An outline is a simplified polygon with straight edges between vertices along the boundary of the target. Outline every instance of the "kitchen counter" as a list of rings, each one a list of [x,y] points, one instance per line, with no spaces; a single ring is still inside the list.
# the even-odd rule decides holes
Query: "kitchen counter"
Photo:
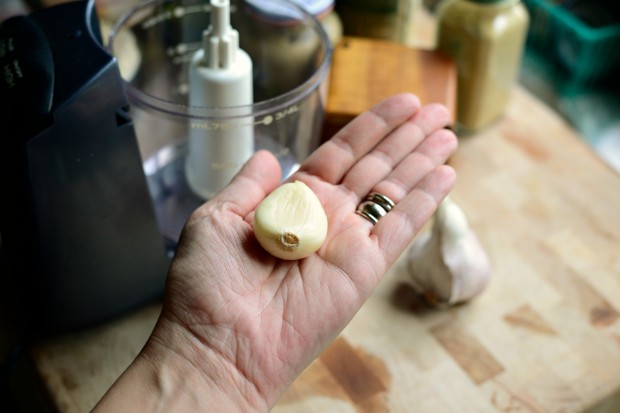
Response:
[[[620,175],[613,172],[573,130],[556,114],[523,89],[516,88],[504,117],[485,131],[460,139],[460,148],[451,161],[459,177],[452,196],[468,216],[493,264],[493,278],[487,290],[471,303],[448,309],[434,309],[421,302],[406,284],[407,268],[402,256],[341,336],[296,380],[275,408],[274,413],[467,412],[620,412]],[[160,306],[154,305],[98,328],[41,342],[30,350],[34,364],[60,413],[82,413],[89,410],[138,353],[156,321]]]

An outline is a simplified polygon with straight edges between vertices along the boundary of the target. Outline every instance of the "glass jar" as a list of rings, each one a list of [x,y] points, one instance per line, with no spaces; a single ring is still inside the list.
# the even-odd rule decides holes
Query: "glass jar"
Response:
[[[438,30],[437,49],[455,59],[458,75],[457,108],[457,124],[462,131],[476,131],[496,120],[503,112],[508,102],[511,90],[517,78],[526,37],[529,18],[527,11],[520,0],[448,0],[441,4],[438,13]]]
[[[408,39],[410,21],[413,8],[413,4],[417,4],[417,0],[338,0],[336,7],[343,24],[345,35],[350,36],[375,38],[380,39],[403,43],[407,43]]]
[[[316,60],[321,57],[317,53],[320,39],[306,26],[300,24],[293,8],[286,8],[271,1],[261,0],[245,0],[246,14],[251,18],[236,22],[247,34],[240,38],[240,46],[256,61],[255,70],[265,74],[260,78],[259,91],[264,90],[272,94],[282,92],[272,88],[277,87],[283,90],[290,90],[300,85],[308,76],[308,71],[316,65]],[[342,38],[342,27],[339,19],[334,10],[334,0],[293,0],[292,3],[310,13],[318,20],[327,36],[332,47]]]

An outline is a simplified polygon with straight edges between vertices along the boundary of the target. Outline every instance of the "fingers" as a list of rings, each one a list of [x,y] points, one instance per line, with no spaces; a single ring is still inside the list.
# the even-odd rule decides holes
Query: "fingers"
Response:
[[[440,165],[427,174],[404,198],[399,201],[393,209],[382,218],[372,229],[371,233],[377,237],[380,248],[384,255],[384,262],[390,265],[398,258],[413,239],[420,229],[431,217],[439,204],[451,190],[456,180],[456,173],[450,166]]]
[[[255,153],[246,163],[240,171],[233,179],[230,184],[217,194],[208,202],[202,206],[193,214],[193,218],[199,218],[214,208],[224,204],[235,213],[242,217],[246,217],[280,182],[281,172],[279,164],[274,155],[270,152],[262,150]]]
[[[354,165],[392,131],[409,119],[420,109],[420,102],[416,96],[409,94],[400,94],[381,102],[370,110],[360,115],[341,130],[332,138],[315,151],[300,167],[300,171],[316,176],[329,183],[335,184],[339,183],[350,169]]]
[[[419,145],[415,152],[409,154],[381,181],[367,192],[377,192],[386,195],[395,202],[399,202],[429,173],[439,165],[444,164],[457,148],[457,139],[453,132],[441,128],[433,133]]]
[[[425,177],[440,165],[444,164],[456,149],[458,144],[457,139],[453,132],[446,129],[441,129],[434,132],[420,143],[415,151],[411,152],[384,178],[375,183],[372,187],[359,187],[364,189],[364,195],[353,201],[359,203],[369,192],[375,192],[384,195],[397,204],[416,188]],[[373,228],[373,223],[361,216],[356,217],[368,228],[369,234]],[[373,182],[372,170],[364,181]]]
[[[435,165],[442,163],[447,159],[445,152],[451,152],[450,148],[437,154],[427,148],[420,153],[419,145],[430,146],[426,142],[426,138],[449,124],[450,120],[450,113],[444,106],[435,104],[423,107],[416,115],[404,123],[376,145],[369,153],[358,161],[345,176],[342,183],[349,191],[357,195],[358,199],[363,197],[388,175],[393,175],[394,167],[399,167],[401,175],[411,169],[413,173],[418,172],[415,163],[408,162],[408,168],[398,164],[412,154],[424,156],[430,154],[432,161],[436,161]]]
[[[375,164],[375,171],[371,169],[365,177],[359,172],[355,184],[355,193],[362,194],[361,199],[369,192],[379,192],[394,201],[395,207],[374,225],[363,217],[357,216],[361,223],[369,228],[369,234],[376,236],[387,263],[391,264],[409,244],[422,226],[431,217],[438,205],[453,187],[455,180],[454,170],[444,164],[457,148],[458,142],[454,132],[443,128],[449,120],[448,111],[439,106],[430,106],[422,110],[410,121],[417,125],[418,133],[425,135],[413,150],[408,151],[396,165],[388,171],[383,178],[373,181],[372,176],[379,167]],[[351,171],[352,177],[358,165],[362,165],[365,160],[361,160]],[[385,140],[385,146],[390,144],[391,137]],[[392,136],[398,136],[400,132],[394,132]],[[391,163],[400,158],[393,157]],[[408,128],[401,127],[405,132]]]

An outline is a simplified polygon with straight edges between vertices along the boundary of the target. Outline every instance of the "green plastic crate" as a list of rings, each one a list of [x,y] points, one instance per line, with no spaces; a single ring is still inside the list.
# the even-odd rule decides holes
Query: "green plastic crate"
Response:
[[[612,71],[620,69],[620,22],[606,26],[594,28],[589,26],[573,15],[556,1],[550,0],[522,0],[530,14],[530,24],[527,42],[528,49],[566,73],[573,80],[583,82],[592,82],[608,76]]]

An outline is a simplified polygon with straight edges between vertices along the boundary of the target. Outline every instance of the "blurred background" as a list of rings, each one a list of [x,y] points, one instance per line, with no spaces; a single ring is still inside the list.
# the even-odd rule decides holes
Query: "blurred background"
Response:
[[[620,68],[620,2],[604,0],[522,0],[530,15],[527,44],[520,72],[520,83],[558,112],[577,129],[588,143],[616,170],[620,172],[620,81],[617,73]],[[336,0],[336,12],[342,23],[344,35],[385,39],[425,49],[435,48],[436,12],[442,0]],[[12,15],[56,4],[68,0],[3,0],[0,6],[0,21]],[[139,1],[135,0],[96,0],[97,8],[101,18],[110,24]]]

